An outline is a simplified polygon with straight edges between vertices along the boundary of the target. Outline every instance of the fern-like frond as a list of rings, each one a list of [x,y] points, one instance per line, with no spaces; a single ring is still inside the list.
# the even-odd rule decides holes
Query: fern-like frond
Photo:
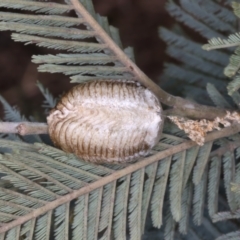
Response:
[[[239,2],[237,2],[233,1],[232,4],[233,10],[235,15],[239,17],[240,17],[240,6]]]
[[[240,57],[239,58],[240,52],[240,48],[238,47],[237,47],[234,53],[230,58],[230,62],[224,71],[225,75],[229,77],[234,77],[234,79],[229,83],[227,87],[229,95],[233,95],[240,87],[239,81]],[[240,43],[240,37],[239,33],[235,33],[237,34],[230,35],[228,40],[220,39],[216,39],[214,38],[209,41],[209,44],[203,46],[203,48],[209,50],[213,49],[230,47],[234,46],[238,46]]]
[[[206,89],[207,91],[209,96],[213,102],[216,106],[224,108],[231,109],[232,106],[230,105],[222,95],[216,88],[213,84],[209,83],[208,82]]]
[[[219,237],[215,240],[235,240],[239,239],[240,235],[240,231],[234,231],[236,232],[231,232],[222,236]]]
[[[237,91],[231,94],[232,99],[238,108],[240,107],[239,105],[240,99],[240,95]]]
[[[211,152],[212,146],[213,143],[211,142],[204,145],[204,146],[199,149],[198,155],[196,161],[196,166],[194,168],[193,177],[193,181],[195,185],[198,185],[202,178],[203,174],[208,162],[209,156]]]
[[[45,99],[42,106],[45,110],[45,113],[48,114],[50,110],[51,109],[55,107],[57,102],[57,101],[51,94],[48,89],[45,89],[43,85],[39,82],[37,82],[37,86],[43,95]]]
[[[240,208],[239,192],[238,189],[239,189],[240,179],[240,166],[239,162],[236,166],[235,181],[233,181],[235,185],[231,185],[231,189],[232,193],[235,197],[235,203],[236,203],[238,208]]]
[[[166,216],[166,223],[164,231],[164,239],[167,240],[174,240],[175,233],[176,223],[174,220],[172,215],[171,214],[169,209]]]
[[[181,211],[182,193],[182,189],[183,177],[185,160],[186,156],[186,152],[184,150],[181,154],[177,154],[173,156],[173,160],[174,162],[171,169],[170,174],[170,202],[171,212],[174,219],[177,223],[180,220],[181,216]]]
[[[71,6],[55,3],[51,3],[45,2],[47,3],[34,1],[16,0],[2,0],[0,4],[0,8],[1,7],[16,9],[32,11],[39,13],[54,14],[61,14],[67,12],[68,12],[73,9]]]
[[[179,6],[172,1],[167,4],[166,8],[170,14],[172,16],[178,20],[179,21],[194,29],[202,35],[207,38],[210,38],[216,36],[222,36],[220,33],[215,30],[211,28],[207,25],[191,16],[192,15],[188,13],[181,8],[181,7],[185,6],[187,6],[191,1],[193,5],[194,4],[192,1],[188,0],[186,1],[180,1],[181,6]]]
[[[127,68],[123,67],[110,67],[112,68],[101,66],[85,66],[81,67],[65,66],[60,66],[53,64],[46,64],[41,66],[37,69],[41,72],[47,72],[56,73],[61,72],[65,74],[66,75],[82,75],[91,73],[92,74],[101,74],[99,75],[103,78],[105,75],[108,76],[117,75],[115,76],[122,75],[128,72]]]
[[[231,55],[229,64],[227,66],[224,71],[224,73],[227,77],[231,78],[235,78],[229,83],[227,87],[229,95],[233,95],[240,87],[239,81],[240,57],[240,46],[239,48],[240,42],[240,36],[239,31],[235,33],[231,34],[226,38],[215,37],[209,40],[207,44],[203,45],[203,49],[208,50],[226,48],[232,47],[236,47],[235,53]],[[232,7],[233,5],[234,12],[239,18],[239,3],[235,2],[233,2]]]
[[[196,70],[202,72],[206,74],[211,73],[212,76],[215,77],[220,78],[224,78],[224,76],[222,72],[222,67],[219,66],[211,62],[208,63],[208,67],[206,67],[204,61],[201,60],[203,59],[199,57],[183,51],[182,49],[177,48],[173,46],[169,46],[167,50],[167,54],[177,60],[179,60],[183,63]]]
[[[218,212],[218,196],[220,180],[221,168],[221,159],[218,157],[216,156],[211,159],[209,174],[208,193],[208,208],[209,214],[211,217]]]
[[[141,202],[142,196],[143,186],[144,172],[144,168],[133,173],[132,176],[130,184],[130,195],[128,211],[129,211],[129,216],[128,216],[130,231],[130,238],[133,239],[140,239],[142,234],[142,231],[141,226],[142,228],[141,220],[142,200]]]
[[[240,74],[237,74],[234,78],[228,85],[227,87],[229,95],[231,95],[231,96],[235,93],[240,89]]]
[[[179,66],[174,64],[168,63],[166,63],[164,72],[165,78],[169,79],[170,78],[169,82],[167,82],[163,85],[168,86],[170,87],[172,84],[176,84],[176,89],[180,89],[179,90],[180,93],[182,89],[187,91],[185,92],[191,94],[191,92],[187,90],[192,88],[192,92],[196,88],[197,93],[200,93],[205,92],[206,85],[209,81],[217,86],[218,86],[219,90],[224,91],[226,88],[226,84],[224,84],[222,80],[218,79],[213,76],[205,75],[205,73],[197,71],[193,69],[189,68],[189,66],[185,65]],[[178,85],[177,81],[184,83],[182,87]],[[196,85],[199,87],[194,87],[194,85]],[[195,93],[192,95],[196,94],[196,91]]]
[[[143,190],[142,205],[142,225],[141,230],[142,228],[142,233],[144,233],[145,226],[148,210],[148,209],[152,195],[154,185],[158,167],[158,163],[154,163],[146,167],[145,172],[147,179],[144,184]],[[160,227],[161,226],[157,227],[160,228]]]
[[[183,10],[190,14],[193,12],[194,12],[194,16],[199,19],[202,23],[206,24],[209,28],[220,31],[234,31],[234,28],[229,24],[224,21],[223,21],[217,16],[208,12],[210,6],[206,8],[204,2],[202,5],[200,1],[184,0],[180,0],[180,3]],[[206,4],[207,6],[209,5],[207,4]],[[190,24],[192,23],[187,23]]]
[[[82,240],[86,239],[87,235],[86,228],[83,226],[87,225],[87,221],[86,223],[87,217],[87,208],[88,204],[89,196],[87,193],[85,196],[82,196],[77,199],[75,203],[74,212],[73,214],[74,218],[72,226],[73,235],[73,239],[75,240],[80,239],[78,240],[84,239]]]
[[[193,185],[191,181],[189,181],[187,185],[185,187],[182,194],[182,205],[181,214],[181,218],[179,222],[179,232],[183,234],[187,234],[189,225],[189,220],[191,207],[192,199],[193,189]]]
[[[239,33],[234,33],[236,34],[232,34],[227,38],[229,39],[224,39],[217,37],[215,37],[210,40],[209,39],[209,43],[204,45],[203,48],[203,49],[208,50],[224,48],[231,47],[239,46],[240,44],[240,37]]]
[[[7,121],[17,122],[20,121],[18,122],[24,121],[22,122],[27,121],[28,121],[25,116],[22,116],[18,110],[14,107],[10,106],[8,102],[1,96],[0,95],[0,100],[3,106],[4,110],[4,120]]]
[[[205,201],[207,186],[207,171],[204,171],[203,176],[202,174],[200,181],[194,186],[193,205],[193,220],[196,225],[201,225],[201,224],[203,220],[203,214]]]
[[[168,158],[161,161],[158,166],[157,171],[156,177],[153,190],[153,194],[151,202],[151,208],[152,216],[153,226],[160,228],[162,224],[162,215],[163,205],[166,187],[167,185],[168,178],[171,162],[171,158]]]
[[[68,64],[66,65],[75,64],[83,65],[87,64],[98,65],[103,65],[111,62],[117,60],[117,58],[113,56],[107,56],[109,55],[98,53],[100,54],[90,54],[92,55],[86,54],[65,54],[49,55],[45,55],[33,56],[33,62],[39,64],[44,64],[42,63],[51,64]]]
[[[230,209],[234,212],[236,209],[237,211],[237,206],[234,194],[231,190],[231,182],[234,180],[235,176],[235,157],[233,153],[229,152],[227,152],[223,157],[223,164],[224,180],[224,184],[226,191],[226,193]]]
[[[74,41],[68,41],[52,39],[41,37],[33,36],[25,34],[12,34],[13,41],[14,40],[18,42],[24,42],[27,44],[25,45],[32,44],[36,44],[37,46],[55,49],[62,50],[66,50],[70,52],[80,52],[85,53],[98,52],[102,51],[107,48],[107,46],[103,44],[92,43],[86,42],[86,43]]]
[[[17,13],[1,12],[0,15],[0,19],[1,21],[10,22],[14,22],[30,24],[36,24],[40,26],[43,25],[53,26],[57,26],[59,27],[61,26],[66,27],[77,26],[83,23],[84,21],[83,19],[79,18],[67,17],[63,16],[51,15],[50,16],[46,15],[34,15]]]
[[[224,221],[232,219],[239,219],[240,217],[240,210],[236,210],[235,212],[227,211],[223,212],[219,212],[212,217],[212,221],[215,222]]]
[[[71,238],[76,240],[83,239],[125,239],[130,232],[130,239],[141,239],[150,206],[153,225],[159,228],[163,224],[162,215],[166,215],[165,230],[165,239],[173,239],[177,223],[182,234],[187,232],[189,217],[192,211],[194,223],[199,224],[203,221],[203,208],[207,190],[207,177],[211,174],[211,181],[218,178],[219,164],[211,164],[209,169],[208,163],[212,147],[222,149],[215,140],[240,132],[238,125],[206,136],[206,144],[202,147],[197,147],[195,143],[187,140],[185,135],[177,130],[163,134],[159,143],[151,154],[142,160],[127,166],[96,165],[84,162],[73,155],[43,144],[29,144],[4,140],[0,139],[1,148],[8,148],[8,153],[0,156],[0,169],[3,181],[9,185],[0,187],[0,237],[4,239],[67,239]],[[11,35],[13,39],[21,42],[64,51],[55,55],[34,56],[33,61],[40,65],[38,70],[46,72],[59,72],[70,76],[73,83],[95,79],[116,79],[139,80],[142,73],[129,58],[134,60],[133,50],[128,48],[123,51],[121,41],[117,30],[109,25],[107,18],[102,17],[95,12],[91,0],[65,0],[66,4],[59,4],[29,0],[5,0],[0,2],[0,7],[17,10],[21,13],[13,13],[0,12],[0,29],[18,32]],[[226,51],[208,55],[200,49],[200,43],[194,44],[191,40],[186,41],[175,34],[164,31],[165,41],[174,44],[168,51],[169,55],[184,63],[183,77],[188,78],[187,72],[197,76],[191,80],[203,88],[209,79],[215,80],[216,84],[226,81],[220,70],[225,65],[227,57]],[[211,5],[206,7],[197,2],[189,1],[180,1],[181,8],[174,3],[169,3],[168,8],[172,15],[188,26],[193,27],[205,37],[213,36],[218,31],[232,30],[233,18],[224,19],[221,15],[224,11],[220,5],[214,16],[206,17],[206,11],[215,12]],[[228,197],[228,202],[235,218],[239,216],[238,211],[233,204],[238,203],[229,186],[232,181],[239,181],[232,170],[235,158],[228,159],[223,153],[225,189]],[[54,105],[55,101],[47,90],[38,84],[50,108]],[[75,11],[77,18],[66,15],[69,11]],[[209,204],[218,197],[214,194],[209,197]],[[221,214],[214,210],[213,218]],[[216,29],[218,19],[222,25]],[[212,181],[208,188],[215,186]],[[168,205],[164,203],[164,198],[168,200]],[[26,9],[34,14],[25,13]],[[65,16],[56,16],[64,12]],[[190,10],[195,9],[195,16]],[[213,176],[214,170],[218,172]]]
[[[25,143],[0,139],[0,145],[11,150],[8,154],[0,155],[0,171],[3,175],[2,180],[9,184],[8,188],[0,187],[0,220],[4,223],[0,228],[1,235],[13,240],[28,236],[35,238],[68,239],[70,235],[75,239],[97,238],[102,239],[111,239],[113,233],[114,239],[125,239],[128,228],[132,239],[140,239],[146,219],[148,207],[151,199],[151,214],[155,226],[160,227],[162,223],[162,219],[164,199],[168,186],[168,179],[170,183],[170,210],[165,227],[165,233],[166,239],[172,239],[177,222],[173,219],[179,221],[181,233],[186,233],[192,198],[192,170],[195,160],[205,162],[204,158],[206,149],[201,147],[199,151],[193,142],[168,134],[164,134],[155,154],[143,160],[125,167],[113,167],[96,165],[84,162],[72,155],[55,148],[39,143],[33,145]],[[196,223],[201,223],[203,202],[206,190],[206,177],[209,171],[205,168],[199,183],[195,186],[193,199],[194,203],[193,212]],[[208,148],[217,137],[218,133],[213,133],[208,136],[206,141],[210,141]],[[222,137],[234,133],[224,129]],[[185,169],[186,162],[188,167]]]
[[[225,75],[229,77],[233,77],[237,74],[240,67],[239,60],[240,62],[240,56],[239,58],[240,52],[240,48],[238,47],[237,47],[233,55],[232,54],[229,60],[229,64],[225,67],[224,72]]]
[[[226,66],[229,60],[229,56],[226,51],[216,50],[209,54],[201,48],[202,42],[199,40],[192,40],[187,31],[181,26],[184,25],[188,26],[192,31],[197,32],[204,38],[207,40],[210,36],[213,37],[223,38],[226,33],[231,34],[237,31],[236,24],[236,17],[230,10],[218,3],[213,1],[208,1],[198,0],[194,1],[190,0],[184,1],[176,1],[172,0],[167,2],[166,8],[169,13],[177,22],[176,26],[171,31],[161,27],[159,31],[159,37],[165,41],[168,47],[166,53],[173,58],[177,60],[177,62],[165,64],[165,69],[163,74],[160,79],[162,80],[163,87],[174,94],[179,95],[183,95],[202,103],[209,104],[209,100],[206,94],[205,88],[207,83],[209,82],[215,85],[221,93],[225,93],[225,91],[228,79],[224,76],[222,67]],[[227,17],[223,16],[228,13]]]
[[[190,179],[190,175],[194,166],[196,159],[199,153],[199,147],[194,147],[192,148],[188,150],[187,150],[186,154],[186,158],[185,162],[183,178],[183,188],[185,188],[188,180]]]
[[[101,213],[100,218],[101,216],[99,227],[99,232],[101,231],[105,231],[104,232],[102,239],[109,239],[111,238],[112,222],[114,220],[112,220],[114,205],[115,195],[116,185],[116,181],[113,181],[115,182],[109,184],[104,187],[103,200],[104,205],[102,207]]]
[[[10,105],[0,94],[0,101],[2,104],[4,111],[4,121],[15,122],[25,122],[29,121],[25,116],[21,115],[20,111],[15,107],[11,106]],[[29,142],[42,142],[39,136],[37,135],[34,135],[30,136],[23,136],[23,140],[24,139]],[[19,140],[21,139],[17,136],[13,134],[12,134],[8,137],[13,138],[17,140]]]
[[[119,186],[116,191],[114,214],[113,223],[114,221],[113,227],[114,239],[124,239],[126,235],[127,221],[127,213],[128,199],[129,193],[130,179],[130,175],[127,176],[119,179],[118,182]]]
[[[39,2],[31,0],[27,1],[23,0],[13,0],[9,1],[2,1],[0,7],[11,9],[28,10],[35,14],[0,12],[0,30],[10,30],[18,33],[12,34],[12,38],[16,41],[28,44],[35,44],[38,46],[70,52],[62,54],[37,56],[33,56],[33,62],[40,64],[38,71],[55,73],[58,72],[71,76],[72,82],[83,82],[88,80],[99,79],[132,79],[138,77],[132,74],[131,61],[127,59],[126,54],[134,61],[133,51],[131,47],[124,50],[125,54],[118,48],[122,46],[118,31],[113,27],[109,26],[107,18],[96,14],[91,1],[66,1],[67,4],[61,4],[46,2]],[[79,18],[64,16],[56,16],[74,10]],[[116,44],[109,38],[110,35]]]
[[[56,27],[48,26],[47,28],[43,26],[32,26],[32,24],[29,24],[29,26],[25,26],[28,24],[24,23],[15,23],[3,22],[4,21],[0,22],[0,30],[3,31],[9,30],[26,34],[33,34],[48,37],[59,37],[65,39],[74,39],[74,40],[94,37],[94,33],[93,31],[81,30],[72,28]]]
[[[232,1],[225,1],[223,6],[219,4],[215,2],[217,1],[204,1],[204,3],[203,7],[207,9],[207,10],[210,14],[214,14],[216,16],[221,20],[232,25],[234,25],[236,22],[236,18],[234,14],[232,14],[232,10],[228,8],[229,7],[227,6],[232,4]]]
[[[213,51],[209,53],[203,50],[202,48],[202,44],[193,41],[178,34],[163,27],[162,26],[159,30],[159,36],[167,43],[175,46],[176,47],[180,48],[185,51],[185,52],[190,53],[201,58],[217,64],[222,66],[226,66],[228,57],[229,57],[226,53],[218,51]]]

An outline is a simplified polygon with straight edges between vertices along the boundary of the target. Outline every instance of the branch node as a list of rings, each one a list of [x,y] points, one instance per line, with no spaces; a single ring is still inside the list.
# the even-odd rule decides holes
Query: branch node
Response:
[[[22,135],[26,135],[26,128],[24,124],[22,123],[17,126],[16,127],[17,134]]]

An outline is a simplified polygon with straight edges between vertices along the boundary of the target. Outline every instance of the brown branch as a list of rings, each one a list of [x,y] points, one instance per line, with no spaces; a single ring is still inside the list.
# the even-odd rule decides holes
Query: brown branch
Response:
[[[182,98],[178,98],[178,102],[174,106],[174,108],[166,110],[163,112],[165,116],[169,116],[171,115],[175,116],[188,117],[194,119],[202,119],[213,120],[217,117],[223,118],[227,113],[227,111],[232,112],[232,110],[219,108],[216,107],[206,106],[191,102]]]
[[[63,204],[70,202],[70,201],[88,193],[118,179],[122,177],[130,174],[151,164],[172,155],[190,148],[197,144],[191,141],[187,141],[171,148],[160,152],[153,156],[144,159],[121,170],[114,172],[111,174],[85,186],[78,190],[76,190],[71,193],[61,197],[53,201],[48,203],[44,206],[34,210],[30,213],[20,217],[12,222],[7,223],[0,227],[0,233],[3,233],[11,229],[43,214]],[[230,136],[239,132],[240,130],[240,124],[236,124],[229,127],[222,129],[224,130],[214,132],[209,134],[206,138],[206,142],[213,141],[220,138]]]
[[[132,73],[136,77],[139,82],[154,93],[158,97],[159,101],[168,106],[174,107],[174,111],[176,109],[181,112],[182,115],[187,116],[193,118],[199,119],[203,118],[211,120],[217,117],[222,117],[226,114],[225,110],[213,107],[204,106],[182,98],[173,96],[174,95],[169,94],[162,89],[156,84],[138,68],[136,64],[131,61],[128,57],[119,47],[108,35],[102,28],[99,24],[88,12],[82,5],[79,0],[70,0],[71,4],[73,5],[75,10],[82,18],[86,20],[86,21],[97,34],[100,39],[104,42],[114,55],[118,57],[118,59],[123,65],[127,67],[128,71]]]
[[[129,58],[119,47],[102,28],[99,24],[89,13],[78,0],[70,0],[70,1],[74,7],[75,11],[86,21],[97,34],[100,39],[107,45],[107,48],[111,50],[114,55],[118,57],[118,59],[123,65],[127,67],[128,71],[132,73],[133,75],[137,77],[138,81],[148,88],[158,96],[161,101],[168,105],[172,106],[171,101],[172,103],[174,96],[170,95],[164,91],[141,71]]]
[[[22,122],[0,122],[0,133],[13,133],[21,135],[41,134],[48,134],[48,127],[46,123],[42,123]]]

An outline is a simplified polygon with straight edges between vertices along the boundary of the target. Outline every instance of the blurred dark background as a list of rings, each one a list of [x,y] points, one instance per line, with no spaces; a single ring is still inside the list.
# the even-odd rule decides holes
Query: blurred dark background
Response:
[[[95,10],[103,16],[107,16],[111,25],[119,28],[120,34],[124,47],[131,46],[134,48],[135,57],[137,65],[151,78],[155,81],[159,83],[159,76],[162,71],[163,66],[163,62],[167,57],[164,53],[166,46],[158,37],[158,27],[161,25],[170,27],[172,23],[171,19],[164,8],[166,0],[100,0],[93,0]],[[0,94],[12,105],[16,105],[21,111],[26,116],[32,115],[38,118],[43,118],[40,109],[43,98],[36,85],[37,80],[41,82],[56,97],[63,92],[68,90],[71,86],[68,78],[62,74],[38,73],[36,64],[31,63],[31,56],[35,54],[47,54],[52,51],[47,49],[37,47],[32,45],[24,46],[25,44],[13,42],[10,37],[11,32],[0,32]],[[2,119],[2,109],[0,106],[0,116]],[[61,2],[60,0],[54,2]]]

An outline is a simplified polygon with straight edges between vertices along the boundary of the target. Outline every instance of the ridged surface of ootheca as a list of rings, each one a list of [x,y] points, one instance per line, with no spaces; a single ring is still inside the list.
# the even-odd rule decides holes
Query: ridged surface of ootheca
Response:
[[[147,89],[134,82],[114,81],[107,81],[99,80],[78,85],[72,88],[68,93],[64,95],[55,108],[48,117],[49,131],[50,136],[54,144],[67,152],[76,154],[80,158],[86,161],[98,163],[104,163],[108,162],[121,163],[134,160],[141,156],[145,156],[149,151],[159,140],[162,128],[163,122],[161,114],[162,109],[157,98]]]

